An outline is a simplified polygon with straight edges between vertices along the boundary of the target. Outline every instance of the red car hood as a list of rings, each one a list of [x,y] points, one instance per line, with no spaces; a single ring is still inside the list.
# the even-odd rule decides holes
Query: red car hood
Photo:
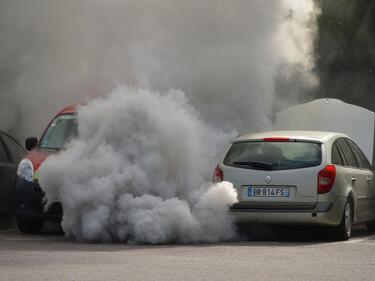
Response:
[[[27,154],[26,157],[28,159],[33,163],[34,171],[37,171],[45,159],[49,156],[56,153],[55,151],[45,151],[47,150],[34,149]]]

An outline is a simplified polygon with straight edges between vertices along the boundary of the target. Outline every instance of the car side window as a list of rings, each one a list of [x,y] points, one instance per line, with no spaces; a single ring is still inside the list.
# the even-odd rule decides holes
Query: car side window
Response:
[[[345,159],[348,165],[348,166],[357,168],[361,168],[360,167],[352,151],[349,147],[344,138],[341,138],[337,140],[337,143],[343,153]]]
[[[4,163],[8,163],[9,161],[7,153],[5,149],[5,144],[0,134],[0,162]]]
[[[8,136],[7,135],[3,135],[3,138],[5,142],[12,157],[13,162],[15,162],[17,163],[21,161],[26,153],[25,152],[21,145],[19,144],[14,140]]]
[[[367,169],[371,170],[371,166],[367,158],[362,151],[353,141],[349,139],[345,139],[350,148],[353,152],[357,160],[357,161],[362,169]]]
[[[332,164],[334,164],[344,166],[344,161],[337,145],[337,142],[335,141],[332,146],[331,156],[331,160]]]

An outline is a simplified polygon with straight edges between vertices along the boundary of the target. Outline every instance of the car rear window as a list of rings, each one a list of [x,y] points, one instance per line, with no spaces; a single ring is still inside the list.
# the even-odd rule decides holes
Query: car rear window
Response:
[[[353,153],[356,158],[359,165],[361,169],[367,169],[371,170],[372,168],[368,160],[364,154],[361,150],[353,141],[349,139],[345,139],[345,140],[351,149]]]
[[[280,170],[297,169],[317,166],[321,164],[322,160],[321,144],[312,142],[274,142],[252,141],[244,142],[233,143],[224,160],[224,165],[259,170]]]
[[[349,147],[350,146],[346,143],[344,138],[341,138],[336,140],[343,153],[347,163],[349,167],[351,167],[360,168],[359,164],[356,159],[354,155],[354,154]]]
[[[339,148],[337,146],[337,140],[332,146],[331,156],[331,160],[332,164],[344,166],[345,164],[339,151]]]

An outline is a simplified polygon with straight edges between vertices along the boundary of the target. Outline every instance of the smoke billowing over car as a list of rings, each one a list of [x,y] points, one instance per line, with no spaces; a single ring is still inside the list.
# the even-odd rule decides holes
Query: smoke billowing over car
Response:
[[[43,227],[45,221],[50,220],[61,221],[62,217],[62,208],[59,202],[52,203],[48,210],[44,210],[44,201],[43,203],[44,194],[38,183],[38,172],[40,166],[46,158],[64,148],[64,145],[77,135],[76,105],[72,105],[65,108],[57,114],[47,127],[39,141],[34,137],[27,138],[25,142],[26,149],[30,151],[21,162],[18,167],[15,185],[15,211],[17,224],[21,232],[26,233],[35,233],[40,231]]]

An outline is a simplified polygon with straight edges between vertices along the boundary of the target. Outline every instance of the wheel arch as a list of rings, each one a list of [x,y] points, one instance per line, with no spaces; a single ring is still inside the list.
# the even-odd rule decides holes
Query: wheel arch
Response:
[[[355,198],[353,192],[353,191],[350,187],[350,190],[349,188],[346,196],[347,200],[350,200],[351,203],[353,208],[352,218],[353,220],[353,224],[356,220],[356,208],[357,204],[354,198]]]

